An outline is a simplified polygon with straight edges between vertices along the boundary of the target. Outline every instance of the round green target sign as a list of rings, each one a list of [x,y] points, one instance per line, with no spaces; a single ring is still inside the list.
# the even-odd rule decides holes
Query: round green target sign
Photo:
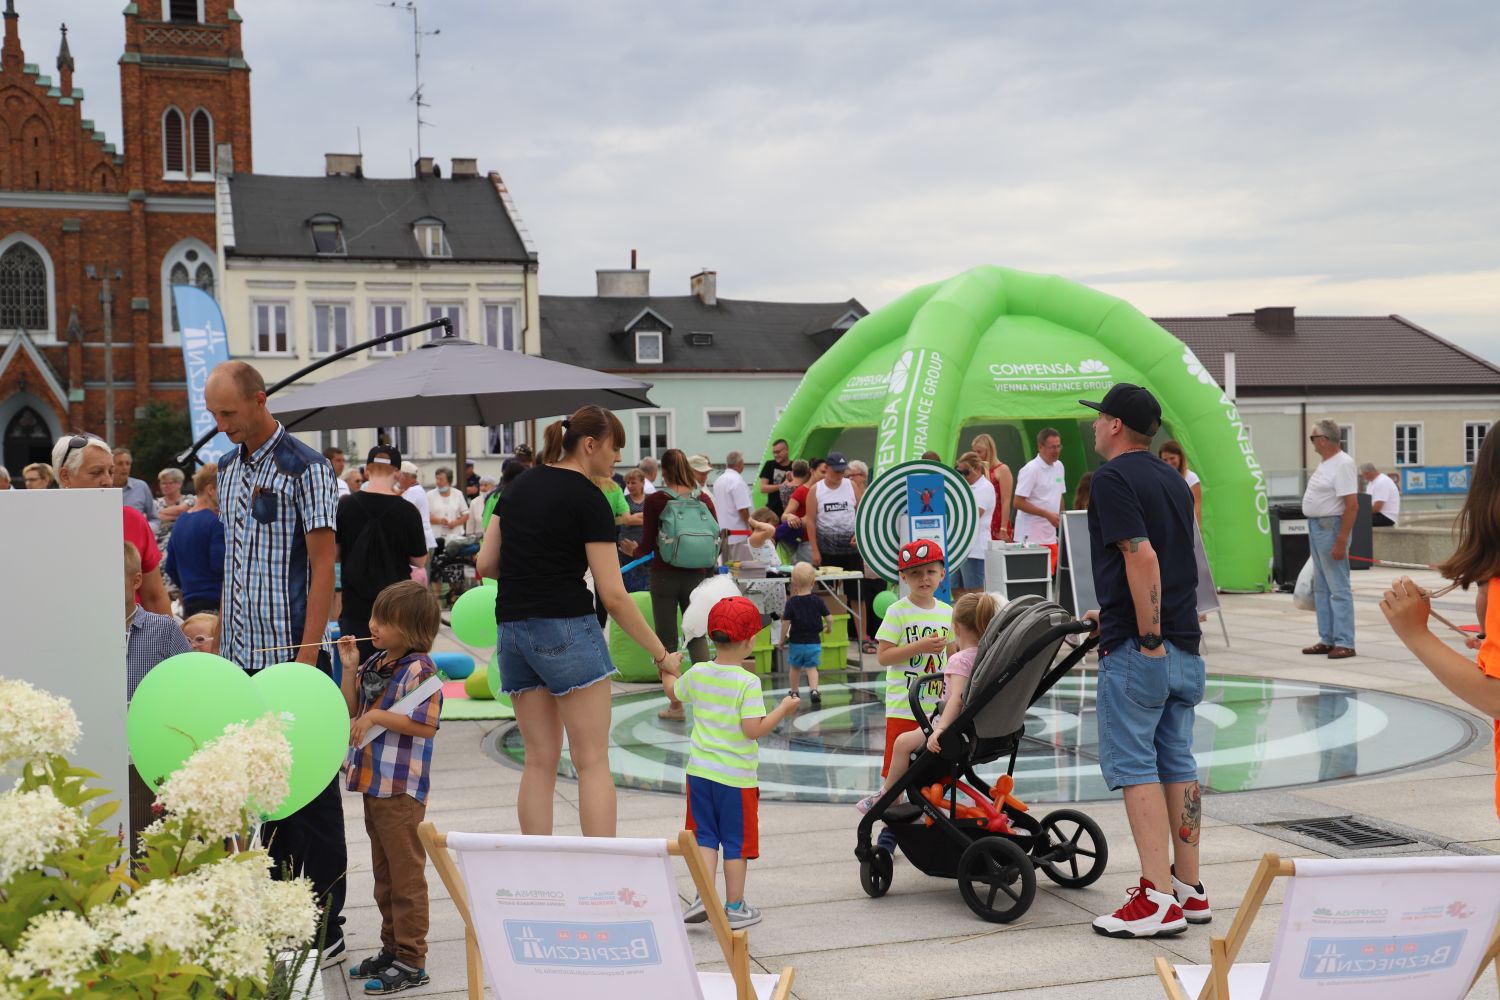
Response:
[[[898,579],[897,560],[902,539],[901,529],[908,511],[907,478],[914,474],[931,474],[943,477],[947,517],[945,551],[950,568],[954,563],[954,552],[967,556],[977,530],[977,509],[968,482],[953,469],[936,462],[915,460],[899,464],[883,471],[867,489],[857,509],[857,534],[861,555],[869,568],[888,581],[894,582]]]

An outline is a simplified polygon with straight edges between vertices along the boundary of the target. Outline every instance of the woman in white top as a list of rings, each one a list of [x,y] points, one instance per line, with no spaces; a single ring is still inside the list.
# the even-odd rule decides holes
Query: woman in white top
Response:
[[[1193,497],[1195,521],[1201,525],[1202,519],[1201,511],[1202,491],[1200,478],[1190,470],[1188,459],[1181,445],[1174,440],[1168,440],[1160,448],[1158,454],[1161,459],[1179,471],[1189,487]]]

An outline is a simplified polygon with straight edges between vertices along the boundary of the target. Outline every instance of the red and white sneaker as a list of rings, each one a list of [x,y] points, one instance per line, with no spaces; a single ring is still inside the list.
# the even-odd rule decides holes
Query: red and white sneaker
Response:
[[[1173,935],[1187,930],[1187,922],[1175,898],[1170,894],[1157,890],[1151,882],[1142,878],[1138,886],[1129,888],[1127,904],[1111,914],[1098,917],[1092,924],[1096,933],[1119,938],[1138,938]]]
[[[1172,872],[1172,880],[1175,897],[1182,909],[1186,920],[1189,924],[1208,924],[1212,918],[1211,911],[1205,889],[1201,883],[1196,886],[1183,882],[1176,877],[1174,868]]]

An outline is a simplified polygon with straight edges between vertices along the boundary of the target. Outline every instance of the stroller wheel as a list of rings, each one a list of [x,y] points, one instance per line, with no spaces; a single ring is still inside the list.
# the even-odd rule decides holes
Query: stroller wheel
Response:
[[[1082,888],[1095,882],[1104,872],[1108,858],[1108,847],[1102,830],[1092,818],[1081,812],[1070,809],[1061,809],[1048,813],[1040,822],[1041,830],[1033,850],[1033,861],[1053,882],[1067,888]]]
[[[860,879],[863,890],[872,898],[878,898],[886,894],[892,884],[893,868],[892,854],[885,848],[877,846],[872,853],[871,860],[862,862],[860,868]]]
[[[1005,923],[1017,919],[1029,909],[1036,892],[1035,874],[1031,860],[1019,846],[1004,837],[992,836],[979,839],[966,848],[959,861],[957,877],[960,893],[967,905],[980,917],[991,922]]]

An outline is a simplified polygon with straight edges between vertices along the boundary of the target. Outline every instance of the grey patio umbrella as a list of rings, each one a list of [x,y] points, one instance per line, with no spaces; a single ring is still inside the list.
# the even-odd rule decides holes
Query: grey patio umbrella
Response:
[[[566,414],[587,403],[621,410],[655,405],[648,397],[649,383],[450,337],[428,342],[418,348],[310,386],[270,396],[269,409],[289,430],[308,431],[384,426],[488,426]]]

